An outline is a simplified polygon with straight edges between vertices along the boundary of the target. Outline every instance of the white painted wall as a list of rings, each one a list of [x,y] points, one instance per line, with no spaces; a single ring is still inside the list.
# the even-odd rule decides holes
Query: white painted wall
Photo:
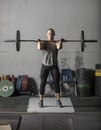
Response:
[[[14,43],[4,43],[3,41],[7,39],[15,39],[16,30],[20,30],[22,39],[46,39],[46,32],[49,27],[53,27],[56,32],[56,36],[55,39],[65,38],[66,39],[79,39],[81,30],[85,30],[85,38],[88,39],[97,39],[99,43],[91,44],[92,43],[87,44],[88,47],[86,48],[84,53],[79,53],[80,51],[80,43],[74,43],[76,44],[69,43],[64,45],[63,49],[60,51],[59,56],[59,64],[60,68],[63,67],[70,67],[71,69],[75,69],[75,59],[77,56],[81,57],[81,62],[83,59],[83,65],[86,67],[91,68],[95,68],[95,64],[97,63],[101,63],[101,0],[0,0],[0,75],[5,74],[12,74],[16,75],[21,74],[27,74],[35,79],[38,84],[39,82],[39,77],[41,62],[42,55],[41,52],[36,49],[36,42],[35,44],[31,43],[22,43],[20,52],[16,52],[15,45]]]

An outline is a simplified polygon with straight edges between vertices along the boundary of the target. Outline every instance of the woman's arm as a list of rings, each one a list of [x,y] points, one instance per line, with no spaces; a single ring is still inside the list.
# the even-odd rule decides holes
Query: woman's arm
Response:
[[[56,42],[56,46],[58,50],[61,49],[62,49],[63,45],[62,40]]]
[[[43,44],[39,38],[38,40],[37,49],[40,50],[44,49],[44,42]]]

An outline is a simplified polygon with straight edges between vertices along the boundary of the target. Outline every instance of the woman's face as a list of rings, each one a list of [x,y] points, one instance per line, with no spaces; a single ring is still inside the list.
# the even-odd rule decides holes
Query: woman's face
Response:
[[[54,40],[54,32],[52,30],[48,30],[47,32],[47,36],[48,40]]]

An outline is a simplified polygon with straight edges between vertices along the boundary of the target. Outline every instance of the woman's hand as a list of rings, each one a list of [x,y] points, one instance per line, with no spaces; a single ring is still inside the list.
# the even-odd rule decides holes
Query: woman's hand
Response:
[[[39,38],[38,40],[37,49],[40,50],[42,50],[44,47],[44,42],[43,44]]]
[[[63,39],[60,39],[60,40],[56,42],[56,45],[57,49],[62,49],[62,47]]]

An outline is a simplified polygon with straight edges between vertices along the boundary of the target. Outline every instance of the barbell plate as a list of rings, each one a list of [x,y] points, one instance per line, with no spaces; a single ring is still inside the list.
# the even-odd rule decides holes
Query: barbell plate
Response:
[[[4,97],[8,97],[12,95],[14,92],[14,85],[12,84],[13,83],[7,80],[4,80],[0,82],[0,96]]]
[[[81,52],[84,52],[84,42],[85,44],[84,35],[84,31],[82,29],[81,34]]]
[[[16,32],[16,50],[19,51],[20,51],[20,31],[18,29]]]

